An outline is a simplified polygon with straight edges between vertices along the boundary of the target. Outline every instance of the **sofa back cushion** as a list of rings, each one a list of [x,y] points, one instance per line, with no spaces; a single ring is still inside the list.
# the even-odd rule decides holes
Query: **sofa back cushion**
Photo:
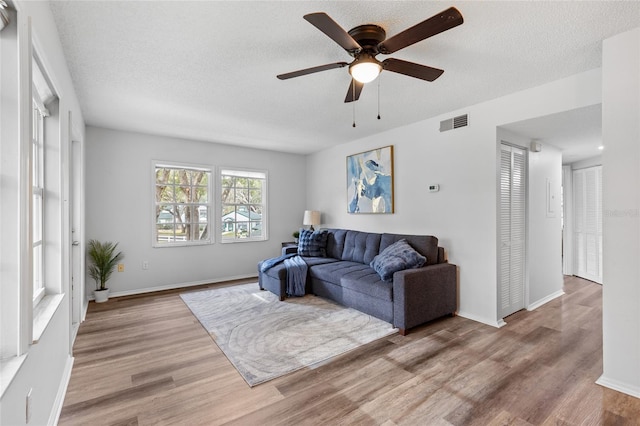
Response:
[[[382,252],[385,248],[402,239],[406,239],[409,244],[419,253],[427,258],[425,265],[430,265],[438,263],[438,239],[433,236],[407,235],[395,234],[386,234],[386,233],[381,236],[379,251]]]
[[[327,257],[338,259],[342,259],[342,255],[344,248],[345,239],[347,230],[341,229],[328,229],[327,243],[326,247],[326,251]]]
[[[344,247],[341,259],[344,260],[363,263],[368,265],[378,253],[380,248],[381,234],[347,230],[344,243]]]

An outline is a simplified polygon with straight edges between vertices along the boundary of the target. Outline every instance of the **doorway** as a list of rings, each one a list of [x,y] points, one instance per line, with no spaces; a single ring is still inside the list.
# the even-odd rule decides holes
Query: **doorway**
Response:
[[[525,308],[526,240],[527,154],[526,150],[511,146],[503,142],[500,147],[500,194],[499,198],[500,216],[500,255],[498,309],[500,318],[503,318]]]
[[[602,166],[595,166],[582,169],[573,170],[572,174],[573,188],[573,248],[574,266],[573,271],[574,275],[602,284],[602,252],[603,248],[602,233]]]

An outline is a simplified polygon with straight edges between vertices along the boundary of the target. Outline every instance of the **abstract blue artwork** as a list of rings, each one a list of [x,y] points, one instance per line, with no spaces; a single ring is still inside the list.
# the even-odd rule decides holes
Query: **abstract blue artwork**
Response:
[[[352,155],[347,157],[347,181],[348,213],[394,213],[393,198],[393,146],[388,146]]]

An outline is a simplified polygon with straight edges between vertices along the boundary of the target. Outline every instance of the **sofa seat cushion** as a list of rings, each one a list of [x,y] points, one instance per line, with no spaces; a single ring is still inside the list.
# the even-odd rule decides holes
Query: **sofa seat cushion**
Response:
[[[358,262],[344,261],[335,261],[337,262],[316,265],[310,268],[310,275],[314,278],[354,291],[383,300],[392,301],[392,283],[382,281],[376,271],[367,265],[362,264]]]
[[[258,262],[258,271],[262,272],[259,272],[273,278],[282,279],[286,280],[286,269],[283,262],[281,262],[264,271],[261,271],[262,262]]]
[[[311,277],[336,285],[340,285],[341,279],[345,276],[355,273],[356,274],[363,273],[360,271],[370,271],[376,273],[370,267],[359,262],[345,261],[337,261],[333,262],[315,265],[308,270]]]
[[[286,268],[283,261],[261,273],[263,273],[270,277],[279,279],[286,280],[287,276]],[[337,259],[322,257],[303,257],[304,260],[308,267],[321,264],[337,262],[339,261]],[[259,262],[258,267],[259,271],[263,262]]]
[[[383,281],[373,269],[369,268],[369,272],[364,270],[348,274],[341,279],[341,285],[344,289],[348,289],[368,296],[387,301],[393,301],[393,286],[392,282]]]
[[[323,257],[303,257],[304,260],[308,267],[312,267],[312,266],[330,263],[338,262],[338,259]]]

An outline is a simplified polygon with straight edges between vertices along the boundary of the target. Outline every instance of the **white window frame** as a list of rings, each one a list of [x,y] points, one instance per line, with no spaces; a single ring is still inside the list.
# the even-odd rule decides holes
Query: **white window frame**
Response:
[[[215,242],[214,236],[215,216],[213,206],[213,200],[215,196],[212,181],[215,177],[215,170],[213,166],[198,164],[169,161],[153,160],[151,170],[152,178],[151,180],[152,184],[151,192],[152,196],[151,221],[152,234],[152,247],[159,248],[193,246],[209,245]],[[157,223],[156,210],[158,206],[169,204],[174,207],[178,205],[205,206],[208,211],[207,218],[208,234],[208,238],[195,240],[177,240],[158,243],[157,230]],[[156,197],[156,170],[160,168],[183,169],[197,171],[203,171],[209,174],[207,185],[207,201],[201,203],[157,202]]]
[[[44,239],[45,231],[45,202],[44,198],[45,192],[45,174],[44,123],[45,119],[48,115],[48,111],[44,106],[39,98],[37,91],[33,89],[32,136],[31,134],[32,146],[32,202],[31,206],[32,214],[32,243],[33,271],[32,275],[33,289],[33,306],[37,305],[44,296],[46,287],[45,282],[45,243]]]
[[[230,243],[247,242],[264,241],[268,240],[268,172],[265,170],[255,170],[239,167],[221,167],[218,176],[218,197],[220,205],[219,212],[219,237],[221,243]],[[225,234],[225,230],[222,224],[224,214],[225,206],[237,206],[241,204],[225,202],[222,198],[223,194],[223,184],[225,176],[241,177],[255,179],[263,179],[262,192],[262,203],[260,204],[262,212],[261,223],[262,221],[262,235],[255,237],[251,236],[240,238],[236,236],[232,238]]]

